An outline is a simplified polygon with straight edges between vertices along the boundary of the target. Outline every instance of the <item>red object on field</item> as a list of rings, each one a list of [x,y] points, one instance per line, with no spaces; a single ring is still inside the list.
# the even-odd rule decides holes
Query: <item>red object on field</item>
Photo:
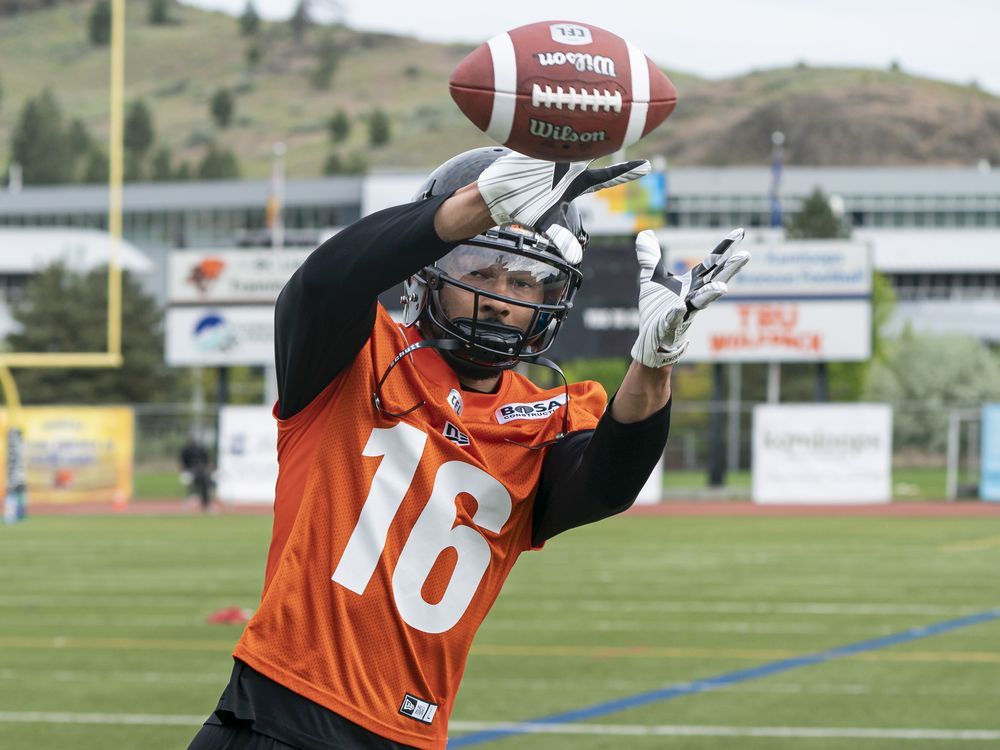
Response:
[[[639,140],[667,118],[676,105],[677,91],[669,79],[644,53],[617,35],[590,24],[565,21],[537,22],[497,35],[464,58],[452,74],[448,89],[459,108],[475,125],[503,145],[531,157],[556,161],[586,160],[608,155]]]
[[[253,614],[251,610],[234,606],[221,609],[209,615],[206,621],[210,624],[245,624]]]

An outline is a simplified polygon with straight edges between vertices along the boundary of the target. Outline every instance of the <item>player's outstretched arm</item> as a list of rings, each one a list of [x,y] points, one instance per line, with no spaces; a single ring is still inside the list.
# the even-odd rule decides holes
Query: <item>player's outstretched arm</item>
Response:
[[[613,404],[615,418],[626,423],[639,421],[662,408],[670,398],[670,374],[672,366],[686,351],[688,344],[686,332],[697,312],[727,293],[727,283],[749,261],[750,253],[736,249],[744,234],[743,229],[736,229],[728,234],[697,266],[680,276],[665,271],[660,244],[651,230],[641,231],[636,240],[636,251],[640,269],[640,287],[639,296],[640,330],[631,352],[633,359]]]
[[[619,389],[594,432],[574,433],[553,446],[545,459],[533,516],[533,543],[539,543],[563,531],[622,512],[632,504],[662,454],[669,430],[671,368],[688,347],[686,332],[695,314],[728,292],[727,284],[751,258],[748,252],[736,249],[744,230],[731,231],[697,266],[679,277],[669,273],[664,268],[660,246],[653,232],[640,232],[635,245],[640,268],[640,331],[632,352],[633,360]]]

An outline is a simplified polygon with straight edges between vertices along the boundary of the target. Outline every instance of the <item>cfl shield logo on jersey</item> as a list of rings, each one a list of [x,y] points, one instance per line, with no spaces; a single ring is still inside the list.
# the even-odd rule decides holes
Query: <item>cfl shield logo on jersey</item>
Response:
[[[447,398],[448,403],[459,416],[462,414],[463,406],[463,400],[461,395],[458,390],[453,388],[450,391]]]
[[[561,406],[567,401],[564,393],[545,400],[531,403],[513,403],[502,406],[494,413],[498,423],[505,424],[511,421],[527,419],[531,420],[548,418]]]
[[[438,708],[438,705],[418,698],[406,692],[399,713],[426,724],[431,724]]]
[[[458,445],[463,447],[470,445],[470,438],[457,427],[449,421],[446,421],[443,433],[444,437]]]

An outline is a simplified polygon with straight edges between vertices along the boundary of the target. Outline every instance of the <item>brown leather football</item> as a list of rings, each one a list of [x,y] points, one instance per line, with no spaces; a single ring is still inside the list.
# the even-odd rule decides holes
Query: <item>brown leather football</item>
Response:
[[[449,85],[451,96],[464,114],[480,129],[503,145],[530,157],[558,161],[578,161],[607,155],[635,143],[667,118],[676,105],[677,93],[671,81],[644,53],[617,35],[590,24],[566,21],[544,21],[522,26],[494,37],[464,58],[452,74]]]

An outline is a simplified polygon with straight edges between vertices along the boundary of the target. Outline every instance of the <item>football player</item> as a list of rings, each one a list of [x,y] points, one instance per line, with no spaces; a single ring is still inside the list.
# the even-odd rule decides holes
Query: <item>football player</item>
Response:
[[[432,172],[414,202],[375,213],[352,224],[319,247],[292,276],[276,304],[278,463],[274,524],[261,603],[236,646],[230,683],[190,748],[445,748],[449,718],[472,640],[518,556],[568,529],[621,513],[631,505],[663,451],[669,428],[671,367],[688,345],[684,334],[695,313],[726,292],[726,283],[750,257],[735,250],[743,230],[732,233],[699,265],[681,277],[665,272],[653,232],[638,235],[640,331],[626,376],[610,404],[600,385],[587,382],[542,389],[512,369],[521,361],[554,365],[545,357],[577,293],[587,238],[572,200],[584,193],[633,180],[648,172],[648,162],[632,161],[602,169],[534,160],[497,147],[461,153]],[[398,325],[376,301],[377,294],[405,280],[403,322]]]

